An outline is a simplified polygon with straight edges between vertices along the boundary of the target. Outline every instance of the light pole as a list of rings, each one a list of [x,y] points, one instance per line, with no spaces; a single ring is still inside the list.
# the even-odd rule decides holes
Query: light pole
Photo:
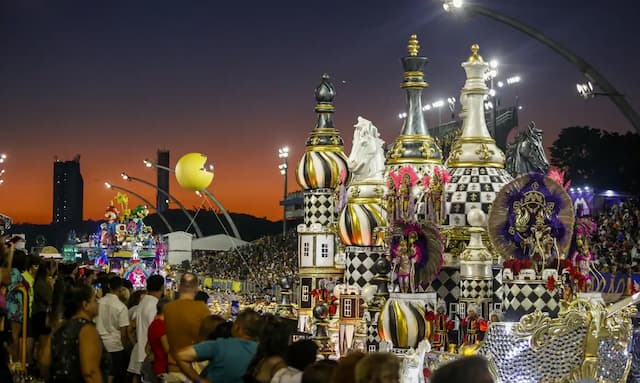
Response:
[[[122,179],[129,182],[134,181],[139,182],[148,186],[152,187],[178,205],[179,207],[188,219],[191,225],[193,224],[196,235],[197,238],[204,237],[195,219],[182,204],[179,200],[161,188],[154,184],[150,182],[140,178],[136,177],[130,175],[123,171],[121,174]],[[157,207],[156,205],[156,211],[159,211]]]
[[[286,214],[287,185],[288,177],[288,162],[289,148],[286,146],[278,149],[279,158],[282,158],[284,162],[278,166],[281,174],[284,176],[284,188],[283,209],[283,239],[286,233],[286,223],[287,219]]]
[[[128,193],[138,198],[144,202],[148,206],[154,206],[151,202],[144,197],[137,193],[129,189],[120,186],[114,185],[109,182],[105,182],[104,184],[107,189],[114,190],[118,190],[123,192]],[[157,214],[170,232],[174,231],[164,215],[156,209]]]
[[[490,131],[490,135],[495,139],[497,119],[497,110],[496,95],[496,91],[494,87],[494,79],[498,73],[498,61],[495,59],[491,59],[489,63],[489,67],[485,75],[485,81],[488,81],[490,83],[489,90],[489,95],[491,99],[492,121],[492,125]]]
[[[201,191],[204,194],[218,207],[225,217],[226,220],[233,232],[235,237],[240,240],[242,239],[235,224],[224,207],[211,192],[206,189]],[[145,158],[144,162],[145,166],[149,168],[156,167],[154,168],[166,170],[172,173],[175,173],[175,169],[160,165]],[[226,229],[223,225],[223,228],[226,232]]]
[[[622,94],[600,73],[586,61],[561,44],[545,35],[539,31],[513,18],[476,4],[466,4],[461,0],[443,0],[443,6],[446,12],[455,12],[460,10],[464,10],[485,16],[514,28],[545,45],[576,66],[587,78],[603,90],[603,95],[607,95],[631,124],[636,131],[640,133],[640,116]]]
[[[4,182],[4,179],[1,177],[4,175],[5,171],[5,169],[0,169],[0,184],[1,186]],[[0,155],[0,164],[4,163],[7,158],[7,155],[3,153],[1,154]]]

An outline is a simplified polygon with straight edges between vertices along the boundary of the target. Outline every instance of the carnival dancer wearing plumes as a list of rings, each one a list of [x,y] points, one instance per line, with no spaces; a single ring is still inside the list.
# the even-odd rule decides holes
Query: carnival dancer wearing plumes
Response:
[[[432,323],[433,333],[431,343],[431,348],[441,351],[446,351],[449,343],[449,331],[454,330],[454,322],[447,316],[445,304],[441,303],[437,306],[435,314],[433,311],[428,311],[425,317],[427,321]]]
[[[483,339],[484,332],[486,332],[487,328],[487,322],[478,315],[479,310],[478,306],[474,304],[469,304],[467,312],[467,317],[461,320],[461,325],[464,330],[464,339],[463,343],[466,345],[471,345],[475,344]]]
[[[415,269],[415,261],[416,251],[411,240],[409,242],[404,238],[400,240],[394,253],[393,264],[400,290],[403,293],[413,292],[413,284]]]

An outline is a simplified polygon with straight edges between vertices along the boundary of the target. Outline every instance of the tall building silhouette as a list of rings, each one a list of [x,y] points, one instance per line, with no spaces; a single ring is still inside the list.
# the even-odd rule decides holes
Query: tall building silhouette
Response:
[[[169,203],[167,195],[169,193],[169,172],[161,167],[169,168],[170,152],[167,150],[158,149],[157,154],[157,164],[160,165],[157,169],[157,187],[161,190],[165,191],[167,194],[161,193],[159,190],[157,193],[157,212],[165,212],[168,208]]]
[[[60,161],[56,159],[53,168],[53,205],[52,220],[53,224],[64,223],[78,224],[82,222],[83,216],[83,179],[80,170],[80,157],[78,154],[73,160],[67,161]]]

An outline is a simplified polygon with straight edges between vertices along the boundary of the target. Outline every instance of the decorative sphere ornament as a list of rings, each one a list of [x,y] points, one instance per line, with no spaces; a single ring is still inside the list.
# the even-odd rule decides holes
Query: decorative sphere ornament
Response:
[[[200,153],[189,153],[182,156],[177,162],[175,171],[176,179],[179,185],[187,190],[196,191],[200,191],[206,189],[211,183],[214,177],[213,169],[206,166],[207,156]]]
[[[391,269],[390,264],[387,258],[383,256],[381,256],[374,264],[373,269],[372,271],[379,274],[387,274],[389,273]]]
[[[476,227],[481,227],[485,226],[487,222],[487,218],[485,213],[480,209],[476,208],[472,208],[467,214],[467,220],[471,226]]]
[[[326,319],[329,313],[329,310],[327,306],[323,304],[317,304],[313,309],[313,315],[316,320],[321,320]]]
[[[283,277],[280,281],[279,283],[281,288],[284,290],[287,290],[291,288],[289,278],[285,277]]]

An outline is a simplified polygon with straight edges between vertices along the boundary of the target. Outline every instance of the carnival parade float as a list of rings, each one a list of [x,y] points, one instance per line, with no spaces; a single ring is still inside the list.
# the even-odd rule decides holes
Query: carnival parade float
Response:
[[[150,212],[145,205],[137,205],[134,209],[129,209],[129,200],[126,194],[118,192],[105,211],[104,217],[106,221],[101,224],[99,229],[92,237],[93,246],[97,255],[94,260],[95,265],[117,274],[131,282],[136,290],[145,288],[147,279],[151,274],[163,271],[164,259],[166,255],[166,247],[159,236],[153,236],[153,230],[151,226],[145,225],[144,220]]]
[[[389,351],[403,357],[403,382],[424,382],[429,370],[462,355],[485,355],[497,382],[575,382],[585,378],[601,382],[625,382],[631,369],[633,324],[638,295],[602,294],[609,283],[593,264],[588,240],[596,228],[588,217],[577,216],[561,173],[549,169],[542,143],[542,131],[532,123],[507,147],[506,156],[490,134],[485,121],[484,101],[489,91],[484,80],[488,67],[475,43],[462,65],[466,78],[460,94],[462,128],[446,159],[423,118],[421,95],[426,85],[424,69],[428,59],[420,54],[418,37],[410,36],[407,55],[402,58],[403,76],[402,88],[406,93],[407,107],[400,134],[386,147],[375,124],[365,118],[357,116],[351,153],[347,156],[340,133],[333,124],[335,90],[328,75],[323,75],[316,92],[317,123],[306,143],[306,150],[296,170],[297,180],[304,192],[305,219],[297,228],[300,274],[297,284],[299,329],[318,341],[322,355],[336,358],[356,348],[366,352]]]

